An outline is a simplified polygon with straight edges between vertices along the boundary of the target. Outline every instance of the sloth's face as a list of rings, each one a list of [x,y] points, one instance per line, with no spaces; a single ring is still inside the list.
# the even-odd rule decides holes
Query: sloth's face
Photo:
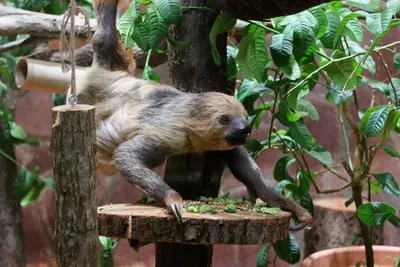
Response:
[[[227,143],[231,146],[239,146],[244,144],[251,133],[251,128],[248,123],[245,117],[244,116],[222,115],[220,118],[219,122],[220,124],[225,126],[226,127],[225,136],[224,136]]]

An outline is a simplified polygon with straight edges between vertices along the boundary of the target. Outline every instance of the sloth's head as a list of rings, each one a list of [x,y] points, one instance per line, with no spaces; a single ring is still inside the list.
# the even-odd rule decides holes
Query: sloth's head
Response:
[[[200,94],[200,96],[194,104],[191,114],[193,120],[193,124],[190,128],[196,133],[197,137],[202,139],[201,142],[204,142],[204,146],[211,146],[212,149],[219,150],[223,150],[230,149],[236,146],[242,145],[245,143],[251,132],[251,128],[247,120],[247,113],[242,104],[233,97],[222,93],[211,92],[209,93]]]

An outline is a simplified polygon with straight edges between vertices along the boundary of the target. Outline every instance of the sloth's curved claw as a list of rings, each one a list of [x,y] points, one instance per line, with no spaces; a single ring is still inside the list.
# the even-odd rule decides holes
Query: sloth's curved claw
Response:
[[[165,194],[164,197],[164,201],[169,213],[172,213],[179,223],[183,223],[183,219],[181,211],[183,207],[183,201],[181,197],[176,191],[172,190],[168,190]]]
[[[183,219],[181,211],[179,208],[179,206],[175,203],[174,202],[171,206],[171,210],[173,214],[177,220],[179,224],[183,223]]]

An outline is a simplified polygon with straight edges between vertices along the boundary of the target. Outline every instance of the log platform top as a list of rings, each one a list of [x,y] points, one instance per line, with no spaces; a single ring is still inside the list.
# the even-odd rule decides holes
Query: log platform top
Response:
[[[274,243],[286,238],[289,233],[289,227],[291,214],[283,211],[272,214],[266,214],[253,211],[238,210],[237,213],[226,213],[224,212],[215,214],[207,213],[192,213],[185,211],[181,212],[185,222],[179,226],[173,216],[169,215],[165,209],[158,206],[147,204],[126,204],[115,204],[98,207],[98,223],[99,235],[111,237],[133,239],[141,241],[167,242],[201,244],[237,244],[244,245]]]

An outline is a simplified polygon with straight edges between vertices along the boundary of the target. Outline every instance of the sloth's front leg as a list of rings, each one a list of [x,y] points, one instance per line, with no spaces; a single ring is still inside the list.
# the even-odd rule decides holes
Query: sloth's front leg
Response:
[[[160,153],[161,149],[152,146],[153,142],[149,142],[143,137],[137,136],[118,146],[114,155],[115,166],[120,170],[122,177],[160,203],[164,203],[168,211],[175,216],[179,223],[183,222],[182,214],[181,213],[183,206],[183,201],[179,193],[171,188],[154,172],[150,169],[161,164],[165,161],[165,156]]]

